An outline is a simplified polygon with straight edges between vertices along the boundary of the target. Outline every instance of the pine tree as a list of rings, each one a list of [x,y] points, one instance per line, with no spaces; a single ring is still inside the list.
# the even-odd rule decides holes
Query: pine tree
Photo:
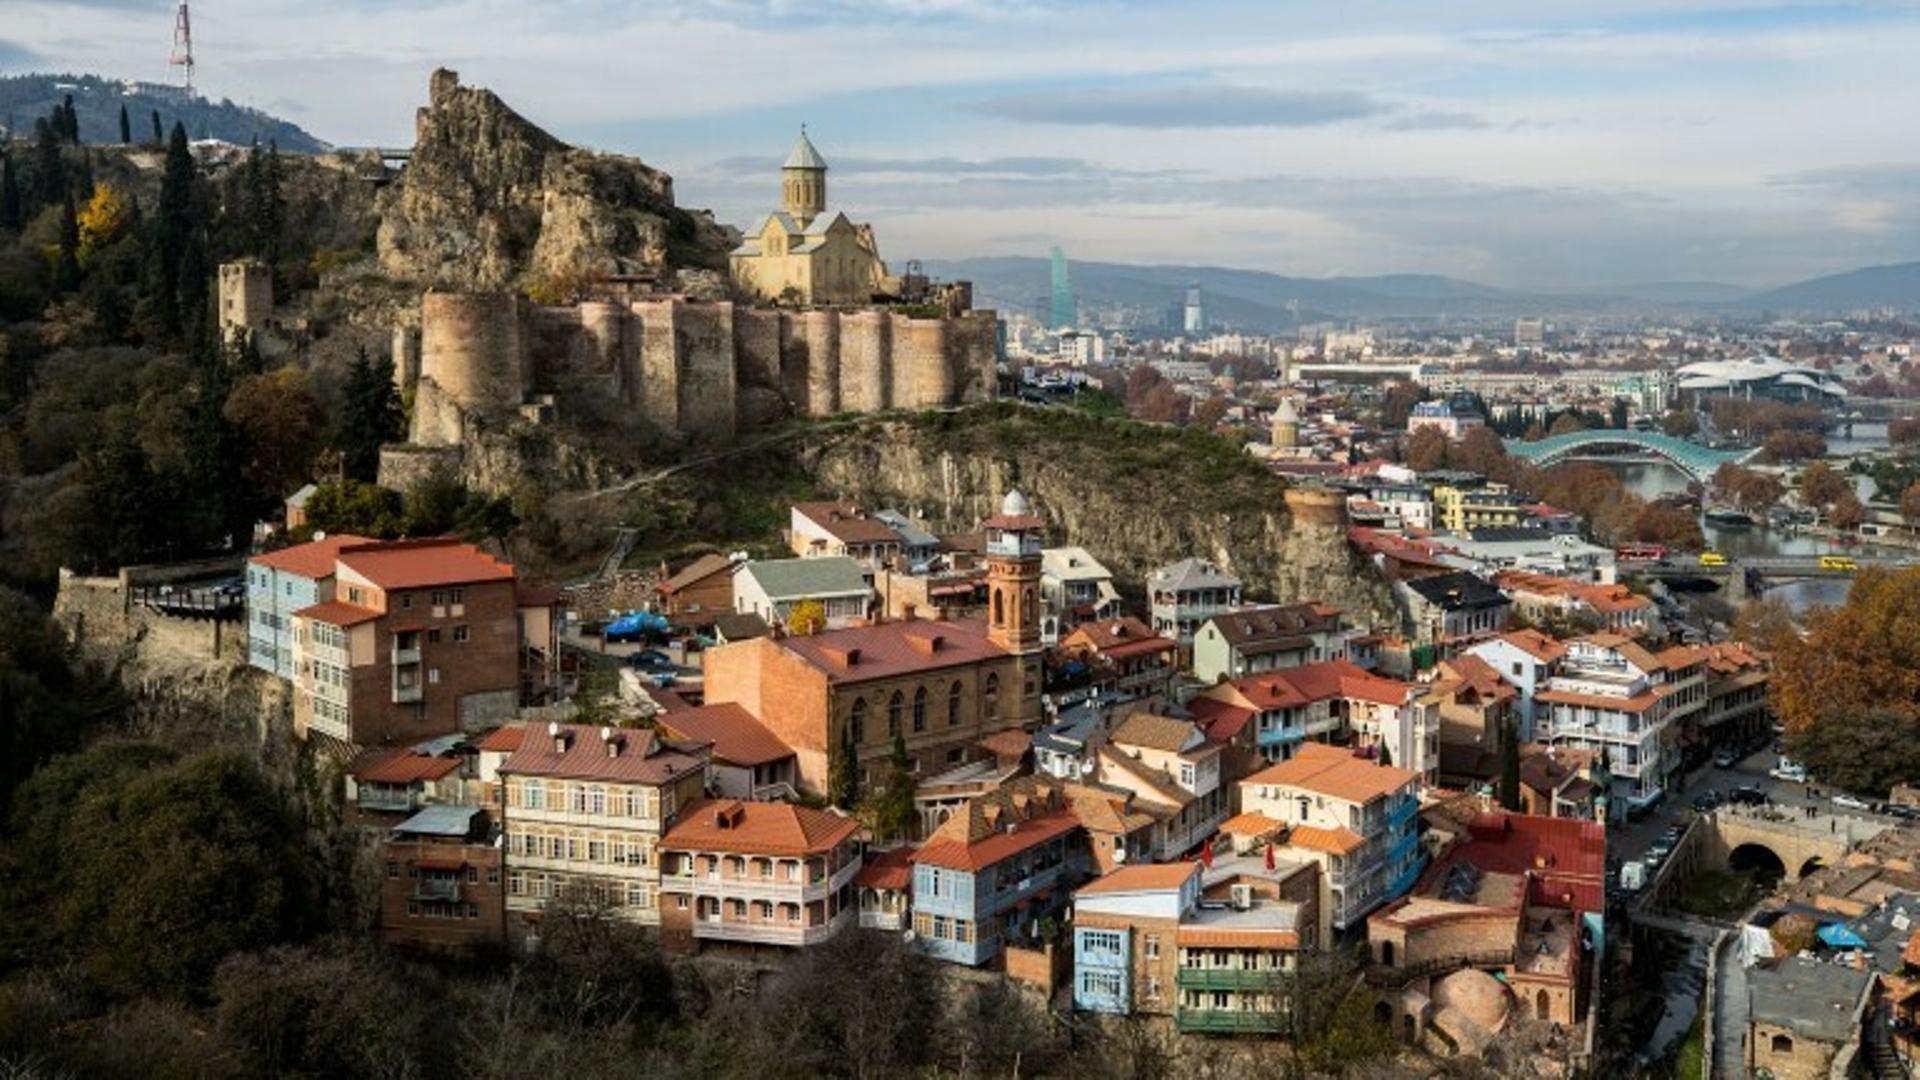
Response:
[[[132,138],[129,113],[124,102],[120,106],[119,119],[119,131],[121,145],[132,145]]]
[[[371,360],[365,349],[361,348],[349,370],[344,388],[341,417],[335,440],[346,476],[369,482],[377,477],[380,446],[400,440],[404,433],[404,413],[394,381],[394,366],[390,356],[377,362]]]
[[[21,226],[22,216],[21,193],[11,155],[0,152],[0,230],[18,231]]]
[[[1378,764],[1382,767],[1392,767],[1392,760],[1390,752],[1386,744],[1382,743],[1380,746],[1380,752],[1378,758]]]
[[[63,134],[68,142],[78,145],[80,141],[78,118],[72,95],[66,93],[63,100],[61,116],[63,128]]]
[[[210,550],[242,541],[248,534],[258,494],[246,482],[244,467],[253,454],[244,430],[226,417],[225,408],[236,381],[210,312],[197,318],[192,357],[196,371],[194,398],[187,417],[189,447],[185,485],[195,511],[188,524],[188,542],[197,549]]]
[[[58,131],[50,120],[43,118],[35,122],[35,145],[34,178],[38,204],[42,206],[56,205],[67,188]]]
[[[167,143],[159,111],[155,108],[151,113],[152,146],[158,147]]]
[[[112,426],[101,443],[86,456],[83,465],[91,507],[82,547],[94,569],[110,569],[140,561],[154,546],[153,526],[165,517],[156,498],[156,478],[146,454],[125,424]]]
[[[58,250],[55,264],[54,287],[57,292],[68,292],[77,287],[80,279],[80,269],[78,260],[79,240],[79,231],[76,207],[70,190],[63,201]]]

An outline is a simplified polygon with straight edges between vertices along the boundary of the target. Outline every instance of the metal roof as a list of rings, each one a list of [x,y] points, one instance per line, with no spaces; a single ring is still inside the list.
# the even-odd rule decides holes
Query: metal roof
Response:
[[[864,595],[869,589],[859,561],[847,556],[823,556],[821,557],[757,561],[747,563],[742,572],[750,575],[771,600]]]
[[[810,140],[803,127],[798,137],[782,167],[784,169],[816,169],[824,171],[829,167]]]
[[[475,816],[486,813],[482,807],[438,804],[433,804],[424,807],[411,817],[394,827],[394,833],[456,837],[466,837],[472,834]]]

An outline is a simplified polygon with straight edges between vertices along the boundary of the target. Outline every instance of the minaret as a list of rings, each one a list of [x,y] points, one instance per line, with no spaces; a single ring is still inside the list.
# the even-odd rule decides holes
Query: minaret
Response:
[[[809,139],[803,126],[797,140],[782,167],[783,209],[803,227],[826,210],[826,163]]]
[[[988,598],[988,641],[1017,657],[1013,677],[1000,686],[1000,717],[1025,725],[1038,720],[1041,649],[1040,580],[1043,523],[1020,492],[1012,490],[1004,498],[998,514],[985,520]]]

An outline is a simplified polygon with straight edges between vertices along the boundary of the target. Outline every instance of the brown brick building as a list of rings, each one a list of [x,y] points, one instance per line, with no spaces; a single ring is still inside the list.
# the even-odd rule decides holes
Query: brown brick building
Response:
[[[505,920],[501,849],[494,843],[498,831],[484,807],[435,804],[427,806],[392,829],[381,850],[380,929],[383,943],[456,952],[505,942]]]
[[[733,611],[733,573],[737,565],[724,555],[707,553],[670,576],[657,587],[661,602],[661,612],[673,625],[695,628],[709,627],[720,617]]]
[[[333,599],[293,612],[295,731],[321,734],[358,746],[408,743],[452,732],[485,730],[515,716],[526,686],[545,686],[551,681],[553,596],[518,593],[513,568],[462,542],[439,539],[343,546],[336,557]],[[542,641],[524,641],[530,627],[541,632]],[[523,601],[538,611],[522,612]],[[529,677],[528,665],[542,669]]]
[[[927,776],[981,756],[980,741],[1002,730],[1029,730],[1039,722],[1041,665],[1038,599],[1041,523],[1017,492],[1009,495],[1000,514],[987,520],[988,610],[985,622],[917,620],[835,630],[808,636],[754,639],[712,649],[705,655],[705,702],[738,704],[796,753],[800,787],[824,794],[833,756],[853,750],[863,787],[883,779],[894,733],[900,732],[917,771]]]

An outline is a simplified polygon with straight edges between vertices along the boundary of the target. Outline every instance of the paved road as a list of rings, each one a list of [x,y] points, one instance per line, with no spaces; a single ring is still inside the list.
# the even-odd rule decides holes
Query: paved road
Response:
[[[1695,797],[1709,789],[1725,791],[1736,786],[1751,785],[1765,791],[1776,806],[1789,809],[1812,806],[1822,812],[1879,824],[1898,824],[1896,818],[1835,806],[1829,799],[1830,789],[1818,784],[1808,785],[1774,779],[1767,774],[1778,762],[1770,748],[1752,754],[1727,770],[1708,765],[1688,774],[1680,790],[1667,792],[1667,796],[1643,822],[1613,828],[1609,836],[1609,854],[1622,862],[1639,859],[1670,823],[1683,823],[1694,815],[1690,804]],[[1808,794],[1817,790],[1818,797]]]

